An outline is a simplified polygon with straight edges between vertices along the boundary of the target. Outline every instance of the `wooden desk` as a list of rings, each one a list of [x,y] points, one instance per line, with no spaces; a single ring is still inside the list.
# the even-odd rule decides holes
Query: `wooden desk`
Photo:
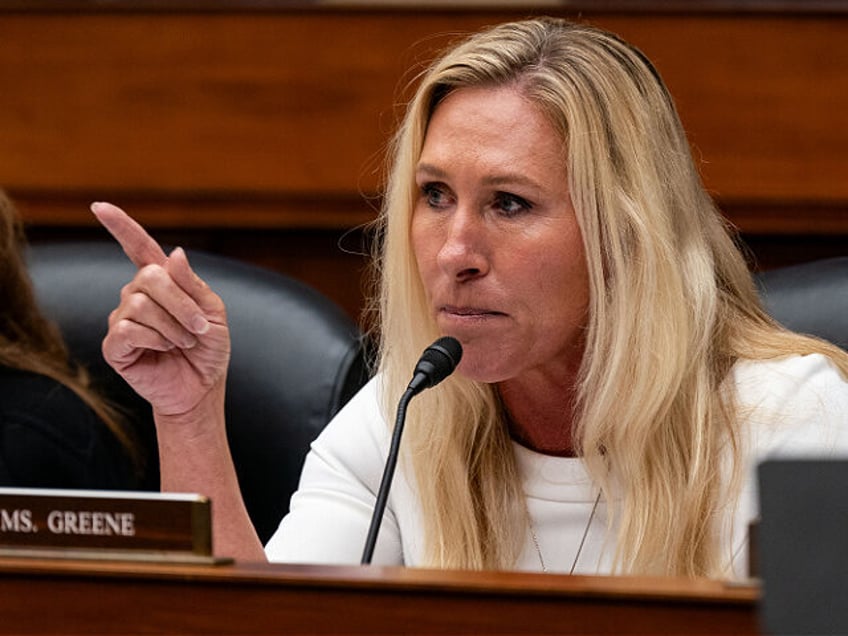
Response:
[[[175,634],[366,633],[473,634],[633,633],[756,634],[758,589],[746,587],[729,587],[713,581],[509,573],[448,572],[398,568],[293,566],[258,564],[199,566],[42,560],[0,559],[0,633]]]

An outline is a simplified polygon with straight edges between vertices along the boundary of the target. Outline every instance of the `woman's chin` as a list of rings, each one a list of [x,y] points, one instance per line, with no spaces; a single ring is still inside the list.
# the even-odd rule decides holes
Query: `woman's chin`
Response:
[[[476,356],[463,352],[463,357],[456,371],[464,377],[472,381],[490,384],[500,382],[511,376],[503,367],[503,360],[491,360],[492,356]]]

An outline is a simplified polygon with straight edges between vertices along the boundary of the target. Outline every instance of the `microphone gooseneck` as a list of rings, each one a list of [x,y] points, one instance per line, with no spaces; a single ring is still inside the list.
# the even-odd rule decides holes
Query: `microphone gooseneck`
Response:
[[[399,453],[400,442],[405,421],[407,407],[412,398],[425,389],[435,386],[451,374],[459,363],[462,355],[462,348],[458,340],[449,336],[438,339],[424,351],[415,368],[412,379],[399,401],[392,438],[365,545],[361,562],[364,565],[370,564],[378,535]]]

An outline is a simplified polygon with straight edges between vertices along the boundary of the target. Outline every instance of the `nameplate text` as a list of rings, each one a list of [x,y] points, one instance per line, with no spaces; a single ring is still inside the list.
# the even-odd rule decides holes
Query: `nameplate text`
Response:
[[[0,552],[12,554],[30,551],[53,553],[69,552],[75,557],[87,554],[123,555],[131,558],[157,555],[179,559],[180,555],[190,560],[211,558],[212,552],[210,500],[200,495],[144,492],[42,489],[0,488]]]

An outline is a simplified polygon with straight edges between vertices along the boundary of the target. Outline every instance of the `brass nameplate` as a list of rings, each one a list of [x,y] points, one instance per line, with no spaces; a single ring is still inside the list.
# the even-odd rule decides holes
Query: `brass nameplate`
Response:
[[[0,556],[25,556],[216,563],[227,561],[212,557],[211,512],[209,499],[199,495],[145,492],[5,488],[0,488]]]

